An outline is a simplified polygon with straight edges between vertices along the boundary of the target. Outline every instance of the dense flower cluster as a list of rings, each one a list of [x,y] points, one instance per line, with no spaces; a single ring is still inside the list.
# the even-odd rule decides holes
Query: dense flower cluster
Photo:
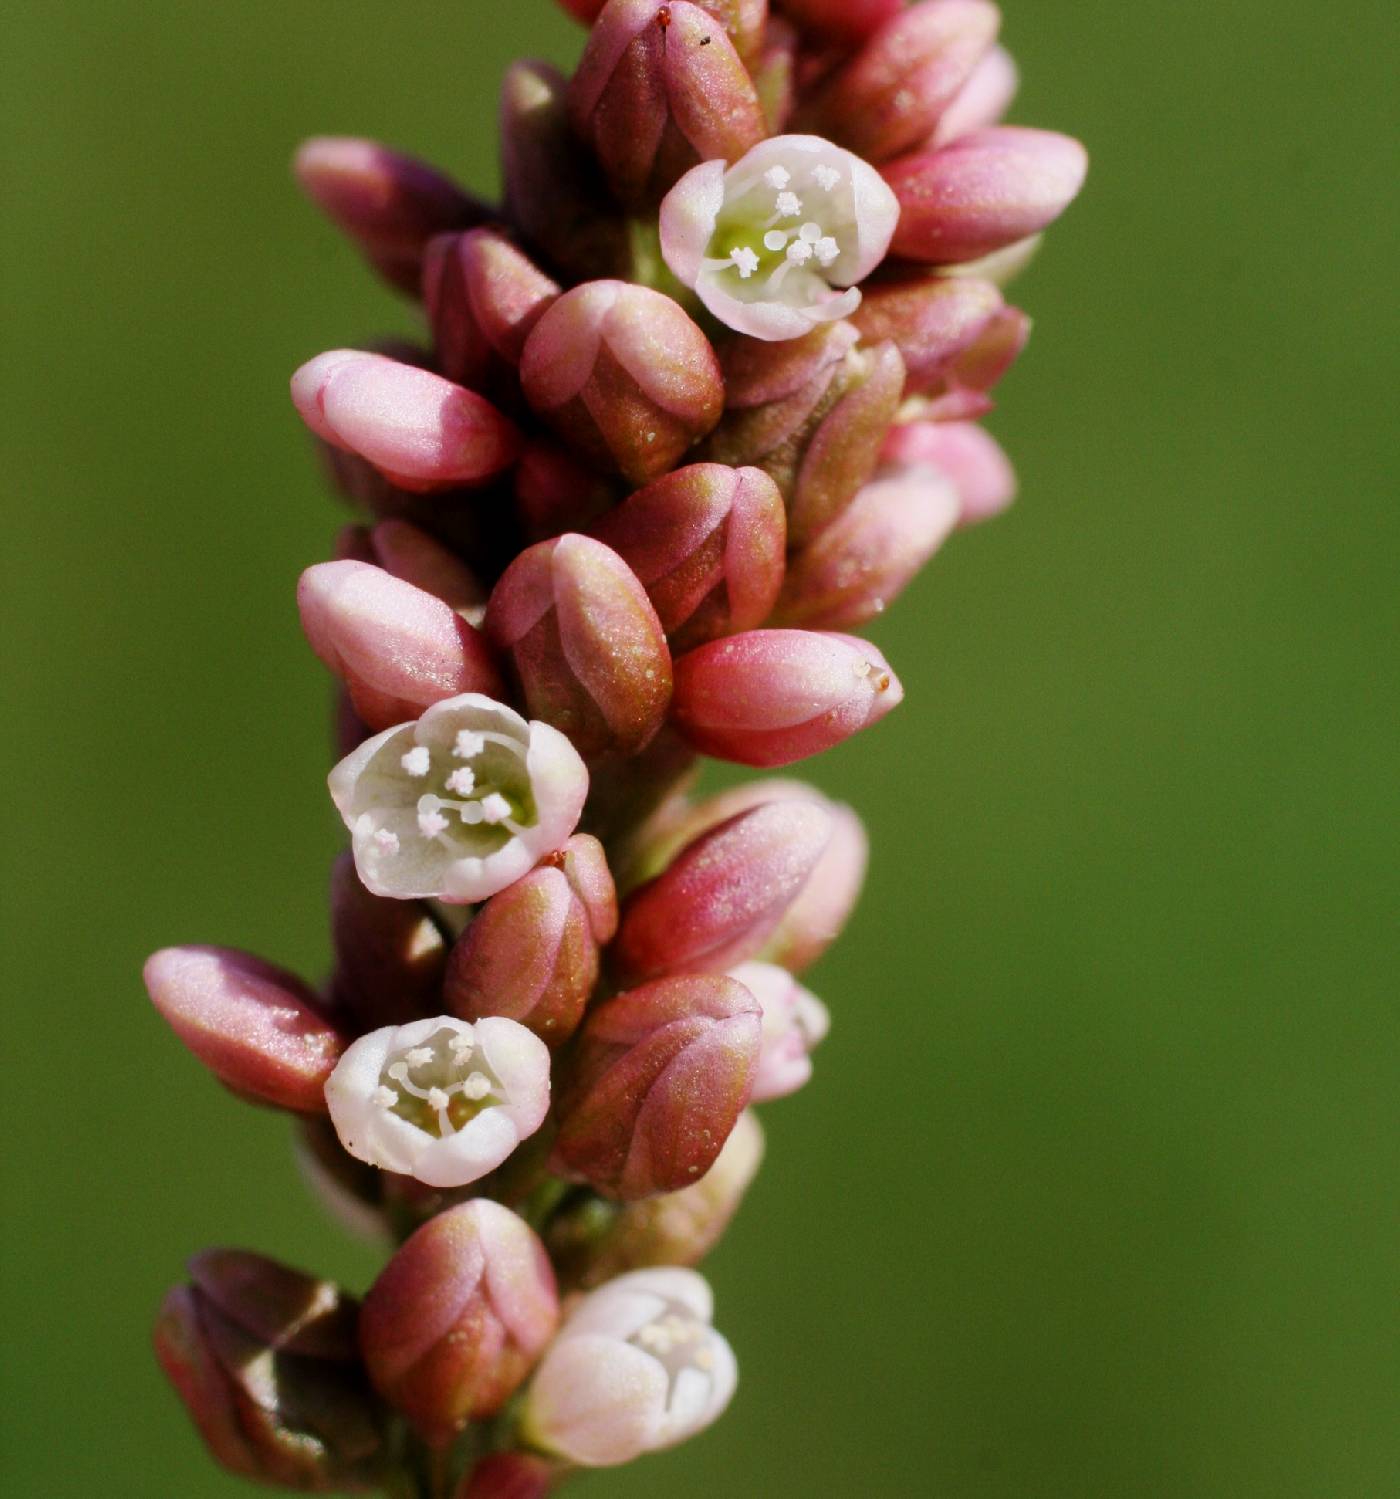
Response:
[[[687,1438],[721,1413],[738,1373],[695,1264],[718,1240],[760,1164],[763,1136],[751,1108],[803,1086],[830,1016],[797,978],[837,936],[858,897],[867,850],[857,815],[799,782],[764,778],[701,800],[690,789],[699,756],[773,769],[821,752],[882,719],[903,696],[892,666],[855,630],[885,609],[954,530],[1004,509],[1015,490],[1010,464],[977,422],[1030,329],[1000,290],[1081,186],[1086,158],[1071,138],[999,123],[1017,83],[986,0],[565,0],[590,32],[574,77],[522,61],[506,77],[501,104],[504,201],[481,204],[433,169],[366,140],[314,139],[297,154],[300,183],[383,277],[421,303],[427,342],[319,354],[294,374],[291,398],[358,519],[302,578],[297,597],[307,642],[337,680],[339,753],[328,787],[350,837],[331,879],[332,973],[319,988],[249,955],[214,946],[164,949],[146,965],[149,994],[181,1040],[233,1092],[292,1113],[303,1173],[336,1217],[394,1249],[361,1303],[326,1283],[244,1251],[206,1251],[161,1309],[156,1352],[216,1459],[241,1476],[300,1489],[371,1490],[436,1499],[539,1499],[576,1466],[616,1464]]]

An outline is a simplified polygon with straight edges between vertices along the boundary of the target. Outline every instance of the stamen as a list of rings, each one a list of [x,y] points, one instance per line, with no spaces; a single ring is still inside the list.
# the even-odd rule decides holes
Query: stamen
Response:
[[[474,1102],[484,1098],[491,1092],[491,1082],[481,1071],[474,1071],[462,1082],[462,1091],[465,1097]]]
[[[810,221],[803,223],[798,232],[802,240],[815,244],[822,236],[823,232],[821,226],[814,222]]]
[[[380,828],[373,834],[373,840],[377,848],[387,855],[392,855],[398,853],[400,848],[400,841],[397,835],[388,829]]]
[[[430,1047],[414,1047],[404,1054],[404,1059],[410,1068],[414,1068],[427,1065],[434,1060],[435,1054]]]
[[[786,169],[779,165],[775,165],[767,170],[763,175],[764,182],[776,191],[786,188],[791,180],[791,175]]]
[[[511,807],[509,802],[500,792],[493,792],[482,800],[481,804],[482,814],[485,822],[491,825],[496,825],[510,817]]]
[[[747,279],[757,270],[759,263],[759,258],[757,254],[751,247],[741,246],[733,251],[731,255],[731,262],[738,269],[741,279]]]
[[[475,791],[476,779],[474,771],[469,766],[463,766],[453,771],[446,779],[446,788],[462,796],[469,796]]]
[[[793,241],[787,248],[786,255],[787,262],[801,266],[811,259],[815,253],[811,242],[804,238]]]
[[[416,778],[424,776],[429,772],[431,765],[430,753],[427,747],[419,745],[413,748],[401,756],[401,765],[408,774]]]
[[[453,1034],[449,1044],[450,1048],[454,1054],[454,1059],[459,1058],[461,1054],[468,1053],[473,1049],[475,1042],[474,1034],[469,1030]]]
[[[485,750],[486,742],[484,735],[478,732],[463,729],[457,732],[453,752],[454,756],[464,759],[469,759],[481,754]]]
[[[391,1109],[399,1102],[398,1094],[388,1087],[381,1085],[374,1089],[370,1096],[371,1103],[378,1107],[385,1109]]]
[[[447,1109],[450,1100],[447,1092],[437,1087],[429,1089],[425,1100],[429,1107],[435,1111],[441,1111]]]
[[[786,231],[773,229],[765,233],[763,242],[766,249],[770,251],[777,251],[782,249],[786,246],[789,237]]]
[[[433,838],[445,832],[448,826],[447,819],[434,807],[426,810],[420,810],[417,816],[418,829],[424,838]]]
[[[829,266],[840,256],[840,247],[836,239],[831,236],[824,236],[816,242],[814,247],[817,258],[823,267]]]
[[[826,165],[818,165],[811,174],[813,180],[825,191],[830,192],[841,181],[841,174],[833,167]]]
[[[781,217],[795,217],[802,212],[802,201],[796,194],[790,191],[779,192],[775,202],[776,213]]]

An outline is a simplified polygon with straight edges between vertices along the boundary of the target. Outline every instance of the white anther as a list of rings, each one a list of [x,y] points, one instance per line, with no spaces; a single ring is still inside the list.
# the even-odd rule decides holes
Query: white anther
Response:
[[[742,279],[746,279],[752,275],[759,265],[759,258],[757,254],[751,247],[741,246],[733,251],[730,258],[733,264],[737,268]]]
[[[455,1058],[459,1058],[462,1054],[470,1052],[473,1048],[475,1043],[474,1035],[469,1029],[461,1032],[454,1033],[449,1043],[450,1048]]]
[[[787,248],[786,257],[789,262],[799,265],[804,264],[813,257],[814,251],[811,243],[803,238],[793,241]]]
[[[812,179],[825,191],[829,192],[840,182],[840,173],[836,169],[826,165],[821,165],[812,170]]]
[[[429,772],[431,764],[430,752],[427,747],[419,745],[413,748],[401,756],[401,764],[403,768],[410,776],[417,777],[425,776]]]
[[[426,838],[435,837],[445,832],[448,826],[447,820],[437,809],[421,810],[417,816],[417,822],[420,833]]]
[[[766,249],[770,251],[777,251],[782,249],[786,246],[789,236],[784,230],[772,229],[765,233],[763,242]]]
[[[430,1047],[416,1047],[411,1049],[404,1054],[404,1061],[412,1068],[428,1065],[434,1060],[435,1054]]]
[[[449,1104],[449,1096],[442,1088],[434,1087],[429,1089],[425,1100],[430,1108],[436,1111],[445,1110]]]
[[[485,1074],[479,1071],[474,1071],[463,1081],[462,1090],[466,1098],[474,1102],[484,1098],[491,1092],[491,1083]]]
[[[840,255],[840,247],[836,239],[831,236],[824,236],[815,243],[814,249],[819,262],[824,267],[830,266]]]
[[[385,1109],[391,1109],[399,1102],[398,1094],[388,1087],[381,1085],[374,1089],[370,1096],[370,1100],[375,1106]]]
[[[462,796],[469,796],[475,791],[476,779],[475,774],[470,767],[464,766],[453,771],[446,779],[446,788]]]
[[[775,202],[775,210],[780,217],[794,217],[800,214],[802,210],[802,203],[800,198],[794,193],[790,191],[779,192]]]
[[[479,755],[484,751],[486,742],[484,737],[481,733],[469,730],[459,730],[456,735],[453,753],[457,758],[468,759]]]
[[[814,222],[810,221],[803,223],[798,232],[802,240],[814,244],[821,238],[823,232],[821,226]]]
[[[482,816],[485,822],[490,825],[496,825],[506,820],[511,815],[511,806],[508,800],[499,792],[493,792],[482,800],[481,804]]]
[[[398,853],[400,848],[400,841],[397,835],[388,829],[380,828],[374,833],[373,838],[376,847],[389,856]]]
[[[764,182],[776,191],[780,191],[788,186],[791,180],[791,175],[786,169],[779,165],[775,165],[767,170],[763,175]]]

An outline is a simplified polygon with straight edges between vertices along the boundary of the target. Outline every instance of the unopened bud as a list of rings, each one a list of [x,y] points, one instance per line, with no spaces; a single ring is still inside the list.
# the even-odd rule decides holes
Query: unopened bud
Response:
[[[772,963],[749,961],[730,970],[730,976],[743,984],[759,1003],[763,1014],[761,1049],[753,1084],[752,1102],[759,1103],[787,1096],[802,1087],[813,1073],[809,1054],[825,1037],[831,1024],[826,1006],[786,970]]]
[[[242,1095],[289,1110],[317,1113],[324,1111],[323,1087],[347,1043],[311,990],[296,977],[251,955],[220,947],[194,946],[162,949],[147,959],[143,976],[152,1001],[183,1043],[225,1084]]]
[[[617,554],[600,542],[572,533],[528,548],[506,570],[492,594],[485,621],[486,630],[499,649],[508,655],[530,712],[567,735],[584,756],[610,750],[627,753],[641,749],[660,727],[671,695],[671,663],[662,628],[640,582]]]
[[[702,646],[676,660],[673,722],[700,753],[759,767],[783,766],[829,748],[881,719],[902,700],[903,690],[883,656],[868,642],[843,634],[786,629],[750,631]]]
[[[561,1105],[550,1168],[573,1180],[587,1182],[604,1195],[629,1200],[686,1187],[709,1170],[749,1098],[761,1042],[761,1009],[743,985],[719,975],[686,974],[656,980],[606,1001],[589,1014],[572,1059],[572,1073]]]
[[[476,391],[495,391],[518,366],[527,335],[561,290],[513,243],[497,229],[476,229],[460,235],[442,236],[430,242],[425,254],[423,289],[439,369],[449,379]]]
[[[402,520],[388,519],[376,524],[368,538],[371,560],[395,577],[440,599],[475,627],[480,625],[487,599],[487,592],[482,583],[457,555],[420,528]]]
[[[957,491],[937,468],[914,465],[880,474],[862,489],[838,517],[790,560],[782,594],[774,617],[777,624],[826,629],[853,627],[879,615],[893,602],[953,530],[961,511]]]
[[[762,38],[767,10],[767,0],[697,0],[698,6],[721,24],[741,56],[747,57]],[[562,7],[578,20],[590,26],[597,20],[607,4],[607,0],[560,0]]]
[[[959,525],[973,524],[999,514],[1009,506],[1016,495],[1016,477],[1012,465],[995,439],[976,423],[916,421],[892,427],[882,456],[885,462],[896,465],[928,465],[940,471],[955,487],[960,500]]]
[[[832,814],[817,801],[794,798],[748,808],[686,842],[660,874],[634,891],[625,903],[612,957],[624,978],[631,981],[685,970],[722,971],[761,952],[812,875],[834,832]]]
[[[557,432],[587,456],[640,484],[671,468],[687,449],[716,425],[723,406],[723,386],[717,358],[703,333],[673,299],[651,289],[615,280],[589,282],[567,292],[550,307],[526,339],[520,374],[529,405]]]
[[[1062,134],[1030,128],[1003,126],[974,131],[938,149],[906,156],[888,165],[883,171],[902,208],[892,245],[893,253],[912,260],[937,264],[974,260],[1040,232],[1058,217],[1078,193],[1087,171],[1087,156],[1081,143]]]
[[[597,522],[592,534],[609,545],[626,561],[645,588],[673,648],[685,649],[731,632],[758,626],[769,617],[782,582],[786,525],[782,496],[773,480],[760,470],[705,463],[680,468],[655,480]]]
[[[706,10],[688,0],[609,0],[593,29],[569,89],[569,111],[577,133],[591,145],[618,198],[632,204],[658,199],[688,167],[705,160],[735,161],[766,134],[762,110],[746,68],[724,30]]]
[[[783,11],[799,26],[825,40],[847,44],[863,42],[871,36],[886,22],[904,10],[905,0],[782,0]]]
[[[481,482],[506,468],[517,456],[519,437],[511,423],[485,399],[435,374],[378,354],[339,349],[321,355],[301,367],[291,379],[291,394],[298,411],[311,431],[328,442],[363,457],[396,486],[420,492]]]
[[[511,1451],[489,1453],[479,1461],[462,1480],[453,1499],[545,1499],[553,1486],[557,1473],[557,1465],[537,1455]]]
[[[551,1338],[558,1323],[558,1301],[550,1262],[532,1229],[500,1203],[482,1198],[443,1211],[413,1233],[389,1262],[367,1294],[359,1321],[359,1343],[372,1381],[383,1397],[403,1413],[431,1446],[446,1446],[468,1421],[494,1416],[512,1395]]]
[[[575,1031],[598,977],[600,943],[609,940],[616,929],[616,900],[600,843],[578,834],[550,861],[491,898],[477,913],[451,954],[444,993],[450,1011],[468,1021],[499,1014],[523,1024],[553,1048],[563,1044]]]
[[[468,228],[486,221],[490,211],[431,166],[368,140],[339,137],[317,137],[304,142],[295,156],[294,171],[305,192],[356,246],[387,281],[411,295],[418,295],[424,247],[434,235]]]
[[[382,1414],[365,1380],[355,1348],[355,1305],[333,1286],[249,1252],[215,1249],[191,1261],[192,1285],[171,1289],[162,1305],[154,1332],[155,1354],[215,1459],[229,1471],[251,1480],[303,1490],[359,1491],[377,1486],[383,1470]]]
[[[973,131],[999,124],[1016,95],[1019,84],[1019,73],[1013,58],[1003,47],[995,46],[983,55],[963,86],[940,115],[928,145],[941,146]]]
[[[296,593],[303,629],[316,655],[344,682],[358,714],[371,729],[383,729],[415,717],[432,704],[468,691],[500,695],[502,682],[484,637],[447,603],[377,567],[347,560],[313,565],[303,573]]]
[[[819,89],[805,115],[806,124],[869,160],[881,162],[925,141],[945,108],[953,101],[995,39],[1000,19],[998,8],[986,0],[923,0],[892,17],[868,38],[861,50]]]

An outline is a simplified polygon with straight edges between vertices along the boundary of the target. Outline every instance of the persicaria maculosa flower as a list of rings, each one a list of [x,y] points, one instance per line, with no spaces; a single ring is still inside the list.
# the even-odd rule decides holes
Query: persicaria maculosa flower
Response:
[[[731,969],[729,974],[752,994],[763,1010],[759,1059],[755,1070],[751,1102],[758,1103],[792,1094],[809,1080],[813,1069],[809,1054],[830,1030],[830,1016],[825,1005],[784,969],[768,962],[750,961]]]
[[[643,1453],[674,1446],[711,1424],[725,1409],[737,1385],[737,1364],[728,1343],[711,1325],[713,1298],[708,1284],[692,1270],[667,1268],[635,1271],[607,1283],[578,1304],[547,1351],[527,1393],[523,1427],[533,1443],[583,1466],[611,1466],[629,1461]]]
[[[883,259],[898,221],[899,204],[877,171],[859,157],[817,136],[788,134],[763,141],[729,167],[722,159],[705,162],[685,174],[662,202],[660,222],[662,253],[670,269],[726,326],[758,339],[777,341],[799,337],[817,324],[848,317],[861,302],[857,286]]]
[[[324,1087],[331,1120],[345,1149],[358,1159],[440,1188],[467,1185],[495,1168],[542,1123],[550,1103],[549,1049],[526,1028],[504,1017],[489,1017],[472,1025],[447,1015],[371,1032],[350,1045]]]
[[[370,738],[339,763],[328,777],[331,795],[352,835],[355,865],[365,885],[376,894],[404,899],[437,898],[452,903],[480,902],[525,874],[544,856],[562,846],[577,823],[587,791],[588,775],[569,739],[545,723],[527,721],[506,706],[480,694],[467,693],[433,705],[417,722],[399,725]]]

